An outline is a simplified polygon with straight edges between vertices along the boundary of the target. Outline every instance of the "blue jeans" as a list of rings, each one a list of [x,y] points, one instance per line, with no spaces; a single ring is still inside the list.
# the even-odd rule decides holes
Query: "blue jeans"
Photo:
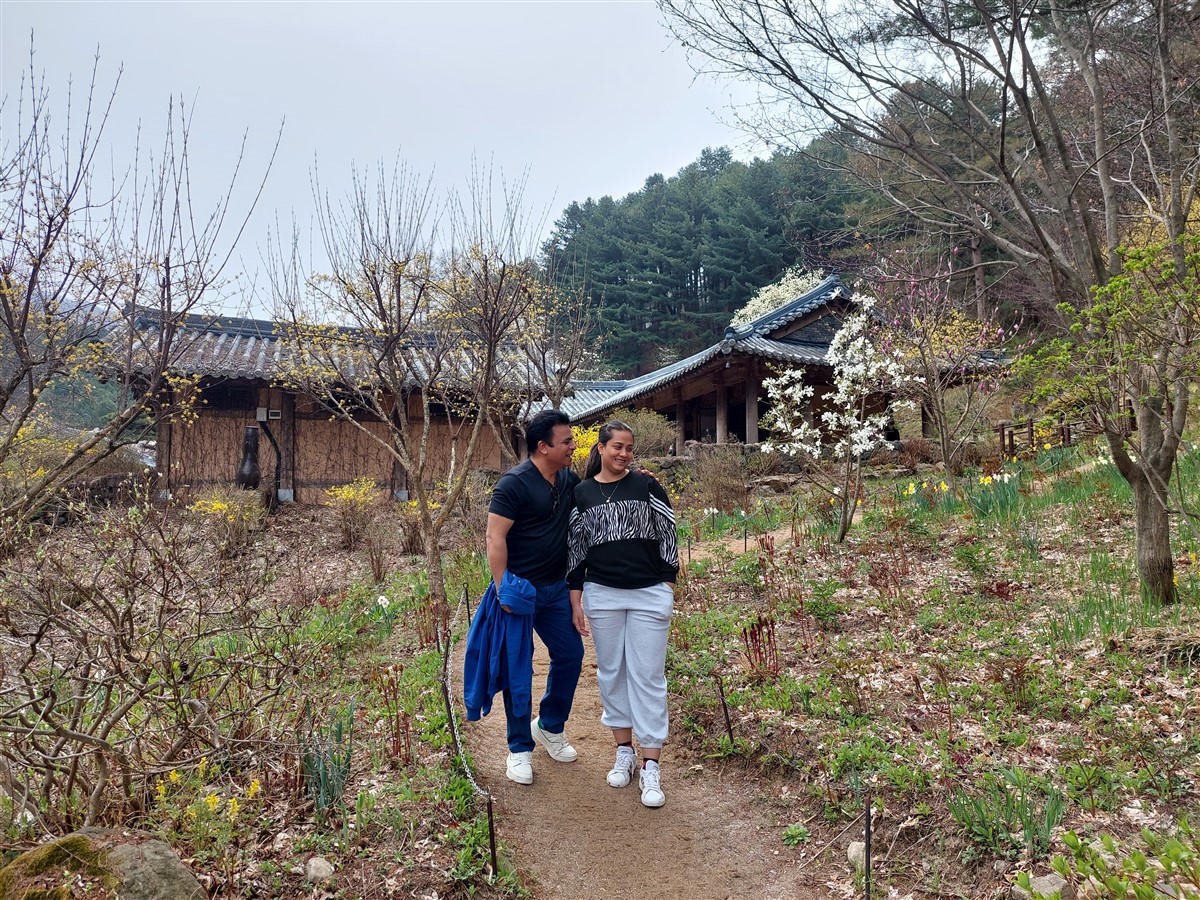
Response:
[[[583,661],[584,649],[582,638],[573,625],[568,586],[565,580],[538,587],[532,628],[547,647],[550,663],[545,692],[540,702],[539,715],[543,729],[555,733],[563,731],[570,712]],[[507,742],[511,752],[532,751],[535,746],[531,731],[531,720],[523,716],[514,717],[510,690],[504,689],[503,698],[507,721]]]

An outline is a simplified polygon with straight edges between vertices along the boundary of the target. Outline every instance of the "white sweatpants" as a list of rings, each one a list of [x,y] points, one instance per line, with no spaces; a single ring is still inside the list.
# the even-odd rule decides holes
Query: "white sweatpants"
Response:
[[[597,678],[604,710],[600,723],[609,728],[632,728],[642,748],[656,749],[662,747],[668,735],[667,688],[665,662],[673,600],[672,588],[664,583],[641,589],[619,589],[586,582],[583,591],[583,607],[590,623],[597,662]]]

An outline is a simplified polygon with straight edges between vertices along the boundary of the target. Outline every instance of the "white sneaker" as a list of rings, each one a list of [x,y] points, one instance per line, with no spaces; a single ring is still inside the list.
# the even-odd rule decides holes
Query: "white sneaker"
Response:
[[[555,761],[563,763],[574,762],[577,758],[577,752],[565,737],[565,732],[553,733],[542,729],[540,725],[540,718],[535,717],[531,725],[531,730],[533,738],[544,747]]]
[[[661,788],[659,764],[653,760],[647,760],[640,771],[639,780],[641,795],[641,801],[644,806],[652,808],[662,807],[665,802],[665,795]]]
[[[522,752],[510,752],[507,757],[506,774],[508,779],[519,784],[527,785],[533,783],[532,751],[524,751]]]
[[[614,788],[623,788],[629,784],[637,761],[635,752],[632,747],[618,746],[616,750],[616,757],[613,767],[607,776],[607,783]]]

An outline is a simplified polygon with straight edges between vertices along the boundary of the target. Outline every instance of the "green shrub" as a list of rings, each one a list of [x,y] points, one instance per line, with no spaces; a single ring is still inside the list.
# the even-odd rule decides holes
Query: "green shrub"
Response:
[[[1084,895],[1101,900],[1158,900],[1163,897],[1200,898],[1200,836],[1184,818],[1173,835],[1163,835],[1144,829],[1141,833],[1141,847],[1127,852],[1121,850],[1111,836],[1105,834],[1090,843],[1074,832],[1068,831],[1062,837],[1070,856],[1056,855],[1051,861],[1052,868],[1072,885],[1089,885]],[[1031,877],[1026,871],[1017,875],[1016,884],[1032,894],[1034,900],[1048,900],[1044,896],[1031,890]]]

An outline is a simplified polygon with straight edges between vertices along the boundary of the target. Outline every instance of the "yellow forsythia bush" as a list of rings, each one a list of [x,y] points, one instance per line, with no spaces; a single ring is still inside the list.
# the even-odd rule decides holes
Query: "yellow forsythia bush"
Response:
[[[371,478],[361,477],[349,483],[328,488],[325,492],[328,498],[326,505],[332,508],[335,513],[343,547],[348,550],[358,546],[374,516],[375,507],[380,496],[379,488]]]
[[[207,489],[189,507],[190,511],[205,520],[214,533],[217,550],[223,557],[235,556],[247,547],[251,541],[253,534],[261,530],[265,520],[265,511],[261,497],[257,492],[225,487]]]

